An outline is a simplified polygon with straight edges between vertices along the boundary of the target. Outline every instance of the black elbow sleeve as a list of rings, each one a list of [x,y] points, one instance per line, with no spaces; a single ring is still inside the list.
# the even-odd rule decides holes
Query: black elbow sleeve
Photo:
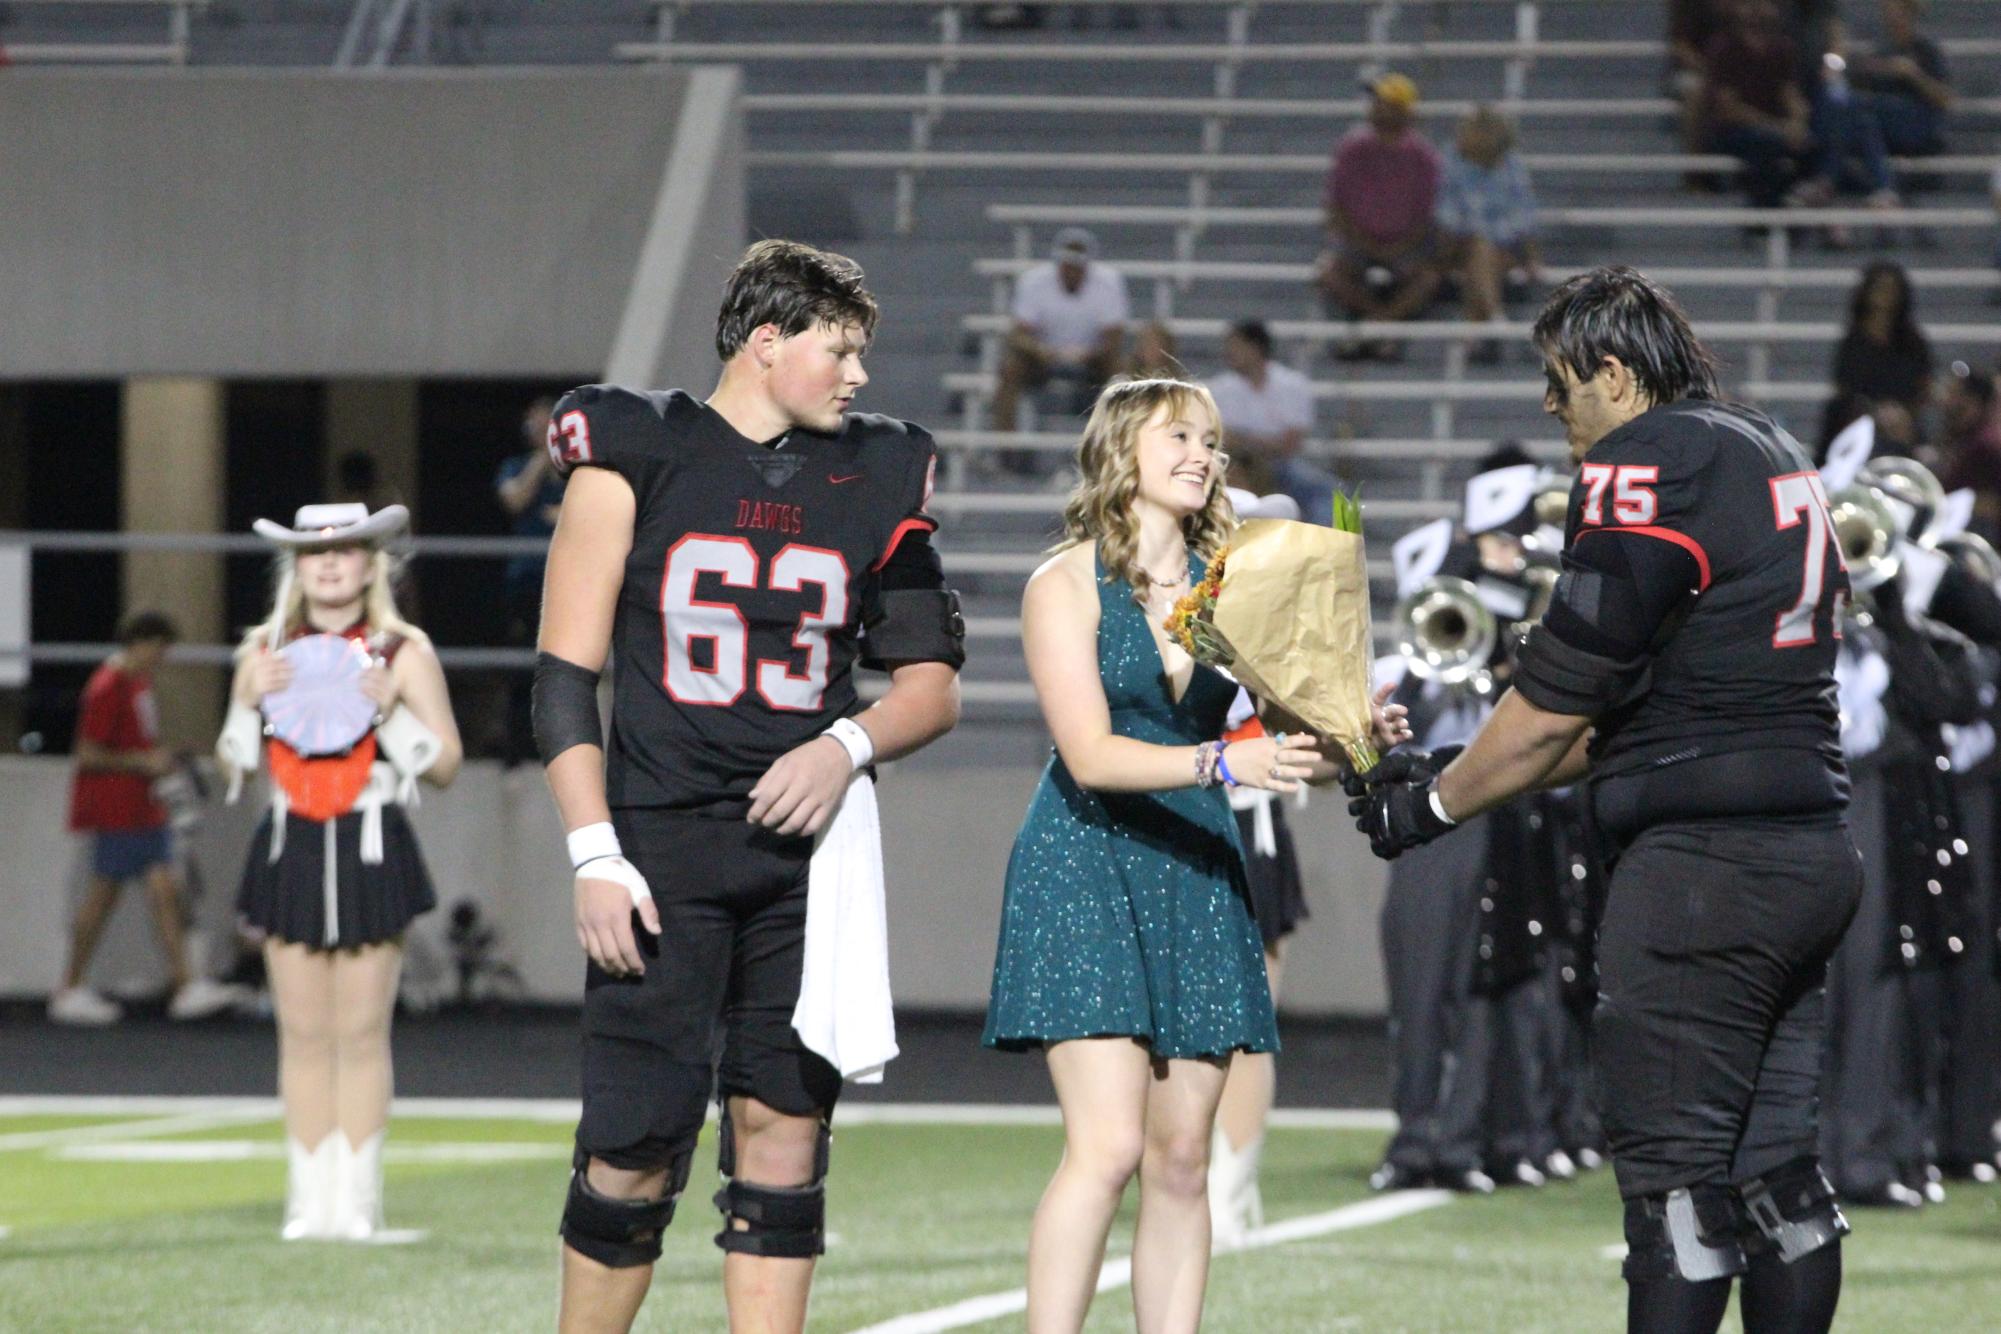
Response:
[[[895,662],[941,661],[957,671],[965,661],[965,625],[956,591],[942,588],[909,588],[881,590],[870,609],[864,627],[866,647],[862,665],[878,671]]]
[[[576,745],[604,746],[604,737],[597,697],[599,674],[543,651],[538,652],[531,691],[531,723],[539,755],[545,765]]]
[[[1513,684],[1527,701],[1548,712],[1594,718],[1622,700],[1645,672],[1647,661],[1645,656],[1624,659],[1585,651],[1563,641],[1541,625],[1530,633],[1519,654]]]

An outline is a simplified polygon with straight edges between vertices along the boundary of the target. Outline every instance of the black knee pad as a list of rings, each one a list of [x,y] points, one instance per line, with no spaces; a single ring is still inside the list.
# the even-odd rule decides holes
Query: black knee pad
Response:
[[[693,1157],[693,1144],[689,1144],[669,1164],[666,1188],[661,1198],[650,1200],[623,1200],[605,1196],[590,1185],[587,1178],[588,1155],[577,1152],[560,1230],[565,1243],[572,1249],[610,1268],[626,1268],[652,1264],[661,1255],[663,1234],[672,1219],[677,1198],[688,1183]]]
[[[724,1109],[718,1167],[728,1179],[713,1200],[724,1216],[724,1226],[714,1240],[724,1252],[783,1258],[813,1258],[825,1252],[825,1182],[832,1134],[825,1119],[818,1126],[813,1177],[806,1185],[790,1187],[767,1186],[735,1179],[735,1153],[730,1118]]]
[[[1625,1205],[1625,1232],[1629,1251],[1621,1272],[1628,1282],[1674,1276],[1692,1283],[1742,1275],[1747,1265],[1741,1238],[1745,1229],[1741,1206],[1734,1192],[1721,1183],[1701,1183],[1694,1186],[1628,1200]]]
[[[1757,1231],[1747,1236],[1747,1248],[1755,1254],[1774,1252],[1787,1264],[1838,1240],[1851,1229],[1837,1204],[1834,1191],[1814,1157],[1801,1157],[1738,1185],[1745,1210]]]

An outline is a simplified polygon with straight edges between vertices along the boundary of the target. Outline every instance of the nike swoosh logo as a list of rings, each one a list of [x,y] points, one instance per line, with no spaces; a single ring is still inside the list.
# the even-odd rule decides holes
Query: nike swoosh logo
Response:
[[[854,475],[840,476],[829,475],[828,481],[832,484],[838,485],[858,480],[864,475],[860,474],[852,474]]]

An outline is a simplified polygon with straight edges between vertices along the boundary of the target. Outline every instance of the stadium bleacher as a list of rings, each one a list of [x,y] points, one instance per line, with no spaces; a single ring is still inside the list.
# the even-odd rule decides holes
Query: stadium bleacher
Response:
[[[1056,465],[1068,443],[1060,405],[1045,403],[1015,437],[989,435],[984,414],[1007,287],[1062,224],[1091,225],[1135,288],[1135,316],[1168,319],[1194,372],[1210,371],[1224,322],[1253,315],[1273,321],[1284,354],[1317,380],[1321,416],[1312,452],[1363,488],[1376,549],[1450,499],[1487,441],[1548,438],[1526,352],[1469,376],[1464,359],[1471,331],[1449,316],[1399,330],[1409,355],[1395,367],[1326,363],[1327,345],[1358,330],[1324,321],[1307,283],[1320,244],[1318,190],[1332,141],[1365,110],[1359,80],[1393,67],[1422,86],[1421,125],[1437,140],[1473,105],[1492,102],[1520,123],[1523,155],[1537,179],[1549,273],[1616,258],[1653,270],[1678,289],[1724,353],[1729,384],[1805,433],[1814,421],[1854,271],[1881,253],[1912,267],[1923,318],[1942,354],[1993,358],[1992,207],[1984,188],[2001,140],[2001,43],[1977,0],[1939,0],[1926,22],[1944,44],[1959,91],[1948,154],[1908,164],[1925,182],[1904,210],[1824,209],[1773,217],[1681,191],[1684,172],[1731,173],[1729,159],[1681,153],[1662,83],[1664,10],[1655,0],[1468,0],[1450,5],[1344,0],[1174,0],[1141,6],[1094,0],[1050,7],[1041,30],[996,32],[978,26],[978,6],[946,0],[668,0],[628,6],[494,3],[436,22],[432,5],[378,6],[409,21],[378,45],[382,59],[476,64],[728,60],[744,69],[753,228],[826,242],[862,260],[889,313],[871,361],[871,404],[946,429],[948,549],[985,644],[968,677],[1025,702],[1025,677],[1010,643],[1020,579],[1052,536],[1052,494],[980,466],[997,449],[1029,448]],[[245,0],[223,20],[198,0],[34,0],[10,7],[5,39],[133,44],[168,16],[178,59],[197,63],[332,64],[348,55],[363,6],[296,6]],[[1825,223],[1853,227],[1860,247],[1824,252],[1814,238]]]
[[[1051,535],[1054,500],[970,465],[992,449],[1029,447],[1059,458],[1067,439],[1060,414],[1045,410],[1031,429],[1003,439],[982,434],[1008,284],[1066,223],[1091,226],[1135,290],[1135,318],[1166,317],[1192,370],[1209,371],[1227,320],[1269,318],[1285,355],[1315,378],[1321,417],[1312,452],[1362,487],[1375,549],[1445,507],[1487,441],[1546,437],[1539,380],[1522,352],[1501,369],[1464,373],[1471,328],[1441,318],[1395,331],[1411,348],[1399,366],[1332,366],[1322,358],[1330,342],[1378,332],[1322,319],[1306,283],[1320,240],[1319,189],[1332,140],[1363,113],[1358,80],[1394,66],[1421,83],[1423,127],[1437,139],[1475,102],[1495,101],[1521,124],[1522,151],[1536,177],[1550,273],[1615,259],[1662,272],[1723,352],[1730,385],[1807,434],[1824,399],[1827,368],[1856,268],[1881,252],[1916,269],[1923,318],[1942,352],[1994,357],[1987,248],[1995,217],[1984,191],[2001,122],[2001,47],[1975,4],[1935,5],[1928,28],[1944,41],[1960,92],[1949,155],[1919,163],[1928,187],[1900,211],[1839,208],[1772,216],[1681,192],[1682,172],[1730,170],[1728,160],[1680,154],[1661,80],[1664,17],[1659,4],[1238,4],[1209,0],[1129,7],[1138,21],[1113,30],[1108,5],[1052,6],[1051,27],[1027,34],[979,31],[963,4],[780,6],[769,0],[689,0],[659,6],[654,37],[617,46],[619,59],[741,61],[756,191],[844,197],[860,234],[853,244],[892,311],[875,359],[881,396],[946,421],[948,548],[980,630],[1010,634],[1018,583]],[[1021,684],[1020,663],[997,641],[972,671]],[[1814,237],[1827,224],[1854,227],[1863,244],[1853,252],[1821,252]],[[943,413],[912,382],[921,363],[948,397]]]

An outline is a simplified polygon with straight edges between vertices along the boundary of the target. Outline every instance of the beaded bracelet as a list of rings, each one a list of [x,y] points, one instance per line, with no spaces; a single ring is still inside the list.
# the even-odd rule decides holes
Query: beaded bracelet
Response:
[[[1223,753],[1229,742],[1220,740],[1200,743],[1196,750],[1195,765],[1197,786],[1206,789],[1214,786],[1220,781],[1230,781],[1218,774],[1227,774],[1227,769],[1223,767]]]

